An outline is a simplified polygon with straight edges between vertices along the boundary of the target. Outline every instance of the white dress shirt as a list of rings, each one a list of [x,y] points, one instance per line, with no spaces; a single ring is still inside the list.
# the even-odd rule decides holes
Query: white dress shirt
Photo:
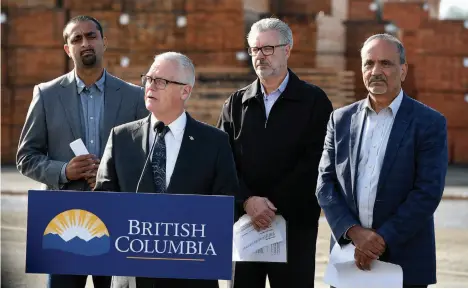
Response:
[[[166,146],[166,189],[169,185],[170,181],[175,166],[182,142],[186,124],[187,118],[185,110],[177,119],[168,125],[169,129],[164,138]],[[154,142],[155,138],[155,134],[154,127],[155,123],[159,120],[153,115],[151,115],[151,119],[149,136],[148,140],[149,144],[149,148],[151,148]]]
[[[277,100],[283,91],[285,90],[288,83],[289,77],[289,71],[286,76],[278,88],[269,94],[266,94],[266,92],[262,84],[261,85],[261,89],[264,99],[265,108],[266,112],[266,118],[268,118],[270,112],[273,105]]]
[[[373,110],[367,97],[365,105],[366,113],[365,122],[362,133],[362,138],[360,151],[358,159],[357,180],[356,190],[358,203],[359,216],[362,227],[371,228],[373,220],[373,211],[377,193],[377,187],[380,173],[387,146],[388,141],[395,117],[401,104],[403,97],[403,93],[402,89],[398,95],[387,108],[383,109],[378,113]]]

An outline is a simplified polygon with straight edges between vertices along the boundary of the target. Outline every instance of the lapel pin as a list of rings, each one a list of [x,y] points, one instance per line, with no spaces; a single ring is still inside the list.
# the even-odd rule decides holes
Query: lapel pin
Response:
[[[194,139],[194,137],[193,136],[189,136],[189,139],[193,141]]]

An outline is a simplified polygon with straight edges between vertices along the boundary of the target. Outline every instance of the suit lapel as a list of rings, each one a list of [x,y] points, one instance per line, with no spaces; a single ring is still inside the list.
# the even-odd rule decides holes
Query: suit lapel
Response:
[[[81,105],[77,90],[75,77],[74,75],[74,71],[70,71],[67,75],[60,83],[62,87],[60,94],[60,101],[65,111],[66,118],[69,125],[71,129],[74,139],[82,138],[81,124],[80,109],[81,109],[80,104]]]
[[[378,195],[381,190],[382,185],[384,184],[390,170],[394,162],[402,140],[405,134],[409,124],[411,120],[411,113],[413,108],[408,96],[404,95],[403,99],[394,121],[388,141],[382,167],[380,172],[377,193]]]
[[[110,131],[115,125],[122,100],[122,96],[120,88],[116,80],[113,76],[106,72],[105,88],[104,93],[104,122],[103,131],[101,131],[101,151],[103,151],[109,135]]]
[[[143,121],[141,126],[137,128],[134,132],[134,139],[135,143],[141,144],[140,156],[139,154],[139,160],[135,160],[136,163],[144,164],[148,156],[149,150],[150,150],[148,142],[149,130],[149,123],[150,116]],[[154,193],[156,190],[153,180],[153,174],[151,168],[151,159],[150,159],[145,169],[140,185],[138,192],[145,192]],[[139,177],[143,168],[142,166],[139,171]]]
[[[197,139],[198,139],[196,127],[197,123],[187,112],[187,121],[181,145],[177,159],[167,192],[177,194],[181,191],[179,188],[180,184],[183,184],[183,178],[185,174],[185,169],[187,169],[189,165],[190,161],[197,152]]]
[[[353,201],[356,206],[356,193],[355,189],[356,183],[356,174],[358,165],[359,149],[360,151],[361,139],[362,131],[366,114],[365,105],[364,107],[365,101],[362,101],[358,107],[357,111],[353,114],[351,118],[350,129],[350,156],[351,184]]]

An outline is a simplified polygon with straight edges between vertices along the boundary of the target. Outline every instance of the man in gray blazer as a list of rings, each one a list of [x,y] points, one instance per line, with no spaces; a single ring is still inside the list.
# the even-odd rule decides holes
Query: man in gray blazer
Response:
[[[190,59],[179,53],[169,52],[157,56],[148,73],[141,76],[145,87],[145,95],[146,107],[152,114],[143,119],[119,126],[112,129],[99,169],[95,190],[146,193],[162,193],[216,195],[233,195],[238,189],[238,183],[234,160],[230,147],[228,135],[223,131],[193,119],[184,109],[184,103],[190,96],[195,80],[195,69]],[[147,278],[136,277],[136,287],[153,288],[209,288],[218,287],[218,280],[198,280]],[[127,287],[132,279],[117,276],[112,285],[116,287]]]
[[[17,156],[17,168],[24,175],[43,184],[48,190],[93,190],[97,169],[111,129],[115,126],[136,120],[149,115],[144,103],[143,88],[125,82],[109,74],[103,67],[103,55],[106,48],[106,43],[100,23],[94,18],[87,16],[79,16],[70,20],[64,28],[63,35],[65,43],[64,48],[69,57],[73,59],[75,69],[67,74],[50,81],[35,86],[32,100],[20,138]],[[48,287],[85,287],[87,276],[65,275],[50,275]],[[69,143],[81,138],[88,149],[89,154],[76,157],[70,147]],[[94,287],[110,287],[111,276],[93,276]]]

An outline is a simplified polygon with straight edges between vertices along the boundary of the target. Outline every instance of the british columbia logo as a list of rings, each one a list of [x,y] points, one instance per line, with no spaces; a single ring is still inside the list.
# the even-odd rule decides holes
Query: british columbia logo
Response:
[[[104,254],[109,252],[110,248],[110,236],[106,226],[99,217],[92,213],[81,209],[71,209],[63,212],[54,217],[49,223],[44,232],[42,245],[43,249],[51,249],[63,251],[86,256],[95,256]]]

